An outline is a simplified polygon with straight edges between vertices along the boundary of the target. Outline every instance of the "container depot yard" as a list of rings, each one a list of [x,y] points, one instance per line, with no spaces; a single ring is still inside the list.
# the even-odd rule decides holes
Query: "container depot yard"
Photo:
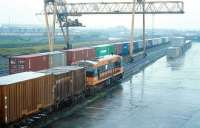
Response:
[[[0,12],[5,12],[0,19],[0,128],[133,128],[200,128],[199,117],[200,119],[200,89],[199,85],[200,81],[200,44],[198,22],[200,19],[191,12],[200,7],[195,7],[194,0],[190,3],[182,0],[175,1],[167,0],[132,0],[128,1],[118,0],[93,1],[87,0],[82,0],[74,2],[73,0],[35,0],[28,3],[24,0],[13,0],[12,5],[6,1],[2,2]],[[12,24],[14,18],[18,24]],[[22,7],[23,3],[26,3],[26,8]],[[11,8],[17,11],[11,13]],[[196,1],[196,6],[200,3]],[[9,5],[10,8],[4,9]]]
[[[112,127],[119,128],[128,128],[132,127],[143,128],[199,128],[200,126],[199,122],[200,112],[199,110],[200,102],[198,99],[200,98],[200,89],[199,85],[200,79],[199,80],[200,72],[200,60],[199,53],[200,44],[196,43],[193,43],[193,47],[183,56],[175,60],[167,60],[166,55],[151,65],[145,68],[138,73],[128,78],[119,85],[117,89],[109,93],[101,99],[91,104],[76,112],[69,117],[63,118],[50,124],[45,127],[52,128],[108,128]]]

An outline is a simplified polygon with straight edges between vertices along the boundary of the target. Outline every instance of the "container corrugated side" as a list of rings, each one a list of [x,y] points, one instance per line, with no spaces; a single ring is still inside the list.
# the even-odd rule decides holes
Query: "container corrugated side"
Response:
[[[49,67],[53,67],[66,66],[66,57],[64,52],[59,51],[55,51],[53,52],[39,53],[42,55],[48,55],[49,59]]]
[[[183,46],[185,42],[185,38],[183,37],[173,37],[171,40],[171,46],[175,47],[179,47]]]
[[[37,71],[41,70],[48,69],[49,65],[49,60],[47,55],[35,54],[31,54],[33,55],[28,55],[16,56],[9,58],[9,68],[10,74],[21,73],[19,72],[33,71]]]
[[[72,71],[66,70],[65,68],[61,68],[61,70],[58,66],[57,68],[52,68],[47,70],[39,71],[40,72],[48,74],[53,74],[54,82],[54,100],[55,104],[59,104],[63,102],[68,101],[72,96],[73,98],[73,85],[72,80],[73,78]]]
[[[122,54],[120,55],[124,56],[127,56],[129,53],[129,44],[130,43],[127,42],[123,43],[122,50]]]
[[[62,68],[72,71],[73,77],[72,84],[73,82],[73,95],[79,95],[83,94],[84,90],[85,92],[86,86],[86,73],[85,68],[80,67],[76,66],[68,66],[64,67],[60,67],[62,70]]]
[[[81,48],[66,50],[64,51],[66,55],[67,61],[67,63],[68,65],[75,64],[79,61],[84,60],[88,60],[95,59],[96,57],[96,52],[95,48],[91,47],[92,48],[86,47],[82,48]]]
[[[141,49],[143,48],[143,41],[141,40],[136,41],[138,42],[138,48]]]
[[[170,58],[174,58],[178,57],[182,55],[182,49],[179,47],[169,47],[167,50],[167,57]]]
[[[23,118],[25,116],[27,116],[37,112],[41,109],[45,108],[52,105],[53,103],[53,96],[52,92],[53,88],[53,79],[52,75],[45,75],[40,73],[26,72],[25,73],[21,73],[13,75],[2,77],[0,79],[0,87],[2,92],[3,102],[2,99],[0,100],[4,106],[1,108],[3,112],[4,113],[0,113],[2,118],[0,121],[0,123],[5,124],[11,123]],[[30,78],[25,79],[26,76],[27,78],[30,74]]]
[[[152,39],[148,39],[147,41],[146,39],[147,47],[148,48],[154,47],[153,46],[153,40]]]
[[[102,57],[108,55],[117,53],[115,52],[115,48],[113,44],[106,44],[108,45],[103,45],[95,46],[96,52],[96,57]]]
[[[122,49],[123,43],[122,42],[120,43],[114,43],[115,49],[117,50],[115,50],[117,55],[121,55],[122,53]]]

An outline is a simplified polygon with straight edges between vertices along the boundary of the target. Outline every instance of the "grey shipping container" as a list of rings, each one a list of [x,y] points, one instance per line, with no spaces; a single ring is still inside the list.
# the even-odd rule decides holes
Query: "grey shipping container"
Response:
[[[167,57],[170,58],[176,58],[182,55],[182,51],[181,47],[169,47],[167,50]]]
[[[182,47],[185,43],[185,38],[183,37],[173,37],[171,40],[171,46],[174,47]]]
[[[51,68],[55,67],[66,66],[66,57],[64,52],[56,51],[52,52],[42,53],[39,54],[44,55],[48,55],[49,57],[49,67]]]

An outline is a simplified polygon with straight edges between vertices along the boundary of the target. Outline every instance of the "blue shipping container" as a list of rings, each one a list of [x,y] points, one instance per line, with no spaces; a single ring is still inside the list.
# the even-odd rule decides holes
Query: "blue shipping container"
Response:
[[[125,56],[129,54],[129,43],[127,42],[125,43],[123,43],[122,50],[122,56]]]

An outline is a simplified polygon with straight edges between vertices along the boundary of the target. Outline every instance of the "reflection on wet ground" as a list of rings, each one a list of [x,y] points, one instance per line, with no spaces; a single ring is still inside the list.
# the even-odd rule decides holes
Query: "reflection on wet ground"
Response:
[[[186,54],[186,55],[176,60],[168,60],[164,57],[131,78],[122,83],[116,91],[104,98],[90,105],[75,113],[71,116],[53,123],[47,127],[52,128],[199,128],[200,126],[200,66],[200,44],[194,44],[192,48]]]

